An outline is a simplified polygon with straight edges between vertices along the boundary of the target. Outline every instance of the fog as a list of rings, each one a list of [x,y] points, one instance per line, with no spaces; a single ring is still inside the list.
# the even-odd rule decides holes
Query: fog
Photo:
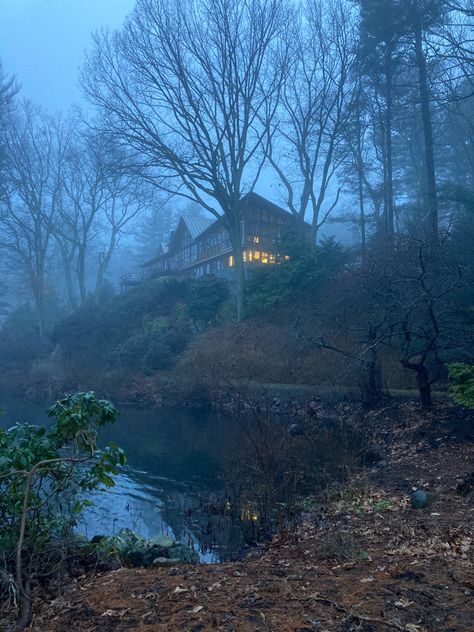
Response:
[[[78,72],[83,62],[85,49],[91,45],[91,32],[105,28],[115,29],[119,27],[134,5],[134,0],[0,0],[0,57],[9,73],[15,75],[22,87],[22,96],[54,111],[65,111],[75,104],[86,105],[78,83]]]
[[[464,629],[470,527],[467,523],[472,497],[472,414],[474,395],[474,11],[469,0],[0,0],[0,411],[6,410],[0,424],[0,629],[21,630],[43,621],[62,623],[65,609],[89,630],[109,625],[166,625],[168,607],[191,629],[255,625],[278,629],[333,627],[390,626],[401,630]],[[106,580],[113,610],[82,593],[110,569],[178,565],[160,576],[159,593],[145,591],[147,573],[124,572]],[[268,547],[257,563],[245,561],[221,585],[180,564],[233,560],[266,541]],[[124,594],[159,598],[159,609],[137,599],[119,604]],[[376,582],[381,590],[346,594],[358,582]],[[432,609],[442,587],[452,606]],[[423,574],[403,571],[414,559],[423,564]],[[288,578],[300,583],[286,601]],[[398,601],[386,600],[396,578]],[[241,577],[236,605],[230,584]],[[65,586],[67,599],[47,602]],[[180,599],[203,604],[187,610]],[[254,595],[246,579],[256,572]],[[35,612],[55,607],[54,616]],[[315,613],[321,606],[333,619]]]

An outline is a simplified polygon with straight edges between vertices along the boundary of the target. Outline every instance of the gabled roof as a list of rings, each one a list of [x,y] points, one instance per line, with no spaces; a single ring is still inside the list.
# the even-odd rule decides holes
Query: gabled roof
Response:
[[[176,229],[172,234],[168,246],[168,251],[173,251],[175,244],[179,242],[184,231],[188,231],[192,240],[196,239],[199,235],[212,225],[214,220],[197,216],[188,216],[182,215],[179,220]]]
[[[190,233],[192,238],[194,239],[198,236],[212,224],[214,223],[215,219],[208,218],[199,216],[182,216],[181,220],[182,219],[186,225]]]
[[[159,245],[158,252],[157,256],[159,256],[166,253],[168,251],[168,247],[165,243],[161,242]]]
[[[145,267],[158,261],[161,257],[169,252],[173,247],[175,241],[180,231],[181,226],[184,226],[189,232],[192,240],[196,239],[198,236],[213,224],[216,220],[198,216],[181,216],[175,231],[172,232],[168,246],[162,243],[159,246],[157,255],[151,260],[145,262],[139,267]]]

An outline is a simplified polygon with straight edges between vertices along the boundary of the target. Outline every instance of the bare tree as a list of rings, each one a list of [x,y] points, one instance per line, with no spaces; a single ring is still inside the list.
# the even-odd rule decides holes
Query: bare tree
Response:
[[[67,290],[70,303],[73,308],[77,305],[77,295],[81,303],[85,302],[90,292],[97,295],[103,285],[104,277],[120,238],[138,215],[152,203],[150,185],[136,173],[135,166],[127,153],[106,136],[93,133],[75,120],[76,134],[69,146],[66,158],[58,175],[60,182],[60,195],[58,203],[59,222],[52,228],[62,256]],[[91,285],[91,275],[96,278]]]
[[[5,160],[8,176],[4,187],[5,195],[4,210],[0,216],[0,242],[4,257],[8,258],[17,271],[24,274],[33,297],[38,317],[38,325],[40,336],[44,336],[47,293],[51,290],[46,282],[50,260],[52,241],[52,227],[55,221],[58,182],[55,176],[57,162],[62,160],[64,156],[63,128],[60,120],[54,119],[28,102],[23,102],[8,118],[5,136]]]
[[[339,167],[347,156],[343,140],[351,114],[352,91],[351,76],[356,58],[355,51],[355,27],[347,4],[341,0],[334,0],[324,3],[306,0],[299,16],[298,32],[288,32],[288,47],[291,52],[292,62],[281,95],[281,104],[274,124],[269,130],[270,162],[285,190],[285,201],[295,218],[298,226],[302,227],[307,215],[311,216],[314,242],[317,240],[318,231],[337,204],[342,188],[338,187],[328,207],[324,207]]]
[[[361,382],[364,398],[369,403],[374,403],[380,395],[380,352],[385,350],[397,357],[402,367],[414,372],[422,408],[429,409],[432,403],[432,386],[445,374],[445,364],[455,358],[458,349],[471,343],[472,335],[465,314],[460,308],[462,291],[468,284],[467,269],[449,251],[446,243],[441,242],[438,249],[433,250],[431,238],[421,239],[415,237],[397,236],[390,251],[385,248],[372,249],[362,266],[349,270],[340,280],[339,291],[335,293],[331,312],[331,296],[323,308],[333,315],[336,333],[345,332],[346,345],[321,339],[318,345],[346,355],[350,366],[361,368]]]
[[[0,204],[5,193],[2,184],[4,183],[5,175],[5,144],[4,135],[6,131],[8,114],[13,106],[15,97],[18,92],[19,88],[14,78],[9,78],[4,71],[0,60]]]
[[[196,0],[173,2],[169,0],[138,0],[137,6],[121,33],[97,35],[93,53],[89,56],[82,79],[89,97],[103,111],[108,129],[140,153],[151,177],[158,174],[160,186],[199,203],[216,217],[224,215],[235,254],[238,315],[242,312],[244,284],[241,238],[242,195],[255,186],[265,159],[265,129],[260,120],[272,118],[284,68],[273,51],[287,22],[284,0]]]

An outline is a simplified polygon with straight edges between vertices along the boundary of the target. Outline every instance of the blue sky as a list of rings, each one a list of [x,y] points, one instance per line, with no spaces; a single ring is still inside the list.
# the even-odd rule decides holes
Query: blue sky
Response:
[[[0,57],[7,73],[16,75],[22,87],[22,95],[53,110],[66,110],[75,103],[81,103],[81,91],[78,85],[78,71],[84,58],[84,50],[90,45],[92,32],[103,27],[118,28],[126,16],[133,8],[136,0],[0,0]]]

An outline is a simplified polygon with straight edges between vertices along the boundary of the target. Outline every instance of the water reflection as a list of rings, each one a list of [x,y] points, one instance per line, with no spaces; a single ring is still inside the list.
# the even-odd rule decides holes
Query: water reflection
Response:
[[[227,417],[211,413],[196,412],[185,410],[159,410],[126,406],[119,407],[120,415],[117,423],[105,429],[101,442],[114,441],[126,450],[129,462],[116,479],[116,487],[93,494],[93,506],[87,509],[80,527],[91,537],[97,534],[114,534],[124,527],[130,528],[146,537],[168,534],[195,547],[199,552],[202,560],[208,562],[235,557],[240,553],[244,542],[240,527],[228,515],[211,515],[206,508],[210,497],[219,498],[223,494],[225,473],[238,441],[238,427]],[[17,421],[47,423],[45,411],[48,406],[4,397],[0,404],[5,413],[0,419],[1,427],[8,427]]]

